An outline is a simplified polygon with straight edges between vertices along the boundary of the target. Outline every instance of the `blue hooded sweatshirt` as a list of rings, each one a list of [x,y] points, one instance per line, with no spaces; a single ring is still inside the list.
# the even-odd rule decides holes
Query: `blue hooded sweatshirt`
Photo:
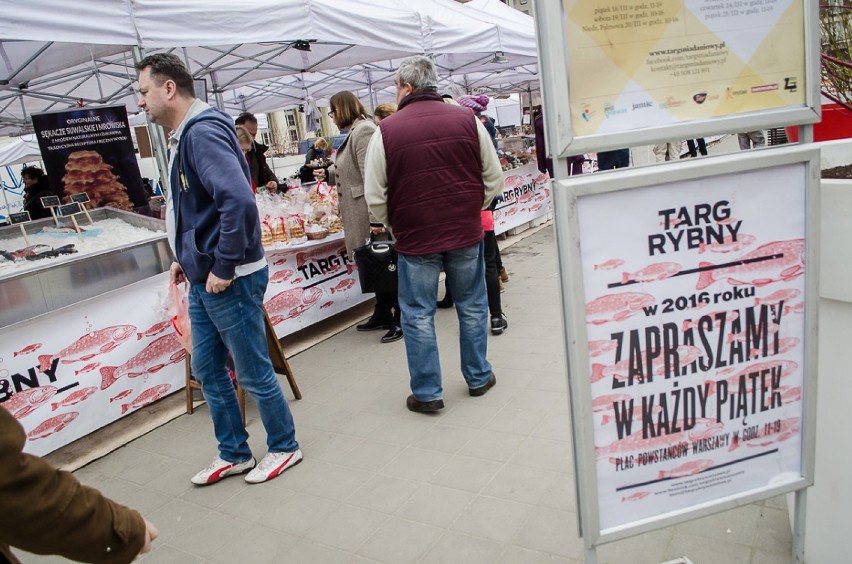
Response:
[[[232,280],[237,266],[258,261],[264,256],[261,240],[258,212],[251,186],[248,166],[238,142],[232,120],[225,114],[211,107],[188,121],[181,135],[178,150],[171,172],[175,218],[175,241],[177,260],[189,281],[194,284],[205,283],[210,272],[222,279]]]

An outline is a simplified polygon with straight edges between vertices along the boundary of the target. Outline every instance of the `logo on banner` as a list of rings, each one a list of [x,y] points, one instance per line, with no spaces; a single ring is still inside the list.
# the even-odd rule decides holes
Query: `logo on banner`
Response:
[[[771,84],[756,86],[751,88],[751,93],[757,93],[778,90],[779,86],[776,82],[775,84]]]
[[[633,103],[632,108],[633,111],[640,110],[640,109],[653,108],[655,104],[651,101],[648,100],[637,103]]]
[[[661,104],[661,107],[665,109],[672,108],[680,107],[684,104],[684,100],[675,98],[669,95],[664,103]]]
[[[626,108],[619,108],[607,101],[604,105],[604,113],[606,118],[608,119],[611,117],[621,114],[623,114],[627,112]]]
[[[797,92],[797,81],[795,77],[784,77],[784,90],[792,92]]]
[[[702,104],[706,101],[707,97],[707,93],[705,92],[701,92],[693,95],[692,100],[697,104]]]

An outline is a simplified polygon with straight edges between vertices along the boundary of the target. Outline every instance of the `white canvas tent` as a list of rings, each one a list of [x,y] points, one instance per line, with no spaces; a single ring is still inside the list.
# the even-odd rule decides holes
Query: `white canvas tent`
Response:
[[[0,146],[0,166],[13,165],[23,163],[27,163],[41,160],[41,154],[37,140],[34,135],[28,135],[14,140],[4,145]]]
[[[136,105],[132,87],[135,80],[133,45],[148,51],[173,50],[185,60],[194,76],[206,80],[211,91],[219,93],[240,85],[280,76],[339,68],[380,59],[389,59],[424,51],[420,15],[409,10],[363,5],[353,0],[258,0],[246,5],[220,0],[121,1],[75,0],[73,12],[58,0],[34,0],[24,3],[1,0],[0,6],[5,16],[0,27],[0,93],[0,134],[27,131],[29,113],[85,105],[124,103],[132,110]]]
[[[534,25],[532,18],[497,1],[477,0],[464,4],[448,0],[391,0],[393,5],[419,11],[424,22],[428,46],[425,52],[432,53],[439,69],[440,91],[454,93],[473,92],[493,94],[522,91],[539,90]],[[231,111],[267,112],[295,107],[302,104],[306,91],[320,102],[340,90],[354,91],[368,107],[382,102],[395,100],[392,80],[399,60],[387,60],[335,70],[282,77],[245,86],[225,94],[224,105]],[[374,4],[381,0],[367,0]]]
[[[219,97],[218,104],[235,110],[269,111],[294,106],[313,96],[316,100],[341,89],[374,90],[390,84],[396,59],[416,53],[431,53],[444,74],[497,70],[535,61],[535,41],[531,23],[528,28],[448,0],[261,0],[241,5],[228,0],[142,0],[107,2],[99,0],[75,0],[72,12],[62,0],[34,0],[24,3],[0,0],[5,17],[0,24],[0,81],[0,133],[14,134],[27,131],[31,113],[84,105],[123,103],[132,111],[135,107],[134,44],[148,52],[171,50],[183,58],[195,77],[206,80],[208,91]]]

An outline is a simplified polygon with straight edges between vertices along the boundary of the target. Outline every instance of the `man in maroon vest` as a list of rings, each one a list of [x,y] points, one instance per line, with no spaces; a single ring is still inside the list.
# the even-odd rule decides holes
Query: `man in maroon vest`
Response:
[[[437,91],[437,76],[434,64],[428,57],[418,56],[403,60],[395,75],[399,111],[382,121],[368,148],[365,167],[365,197],[373,215],[393,230],[398,253],[399,297],[412,393],[407,400],[408,410],[419,412],[432,412],[443,408],[441,372],[434,323],[440,270],[445,271],[460,323],[461,369],[471,396],[481,396],[497,383],[491,365],[486,359],[488,308],[484,275],[483,236],[480,213],[503,188],[502,171],[488,133],[480,121],[467,109],[444,103]]]

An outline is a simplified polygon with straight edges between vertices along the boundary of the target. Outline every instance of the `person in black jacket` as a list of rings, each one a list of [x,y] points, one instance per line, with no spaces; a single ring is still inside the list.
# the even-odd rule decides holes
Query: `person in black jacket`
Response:
[[[300,178],[303,183],[315,181],[317,176],[313,173],[318,170],[322,170],[326,173],[322,176],[327,179],[330,162],[328,158],[330,154],[328,142],[321,137],[316,139],[314,145],[307,150],[305,158],[305,164],[300,168],[299,172]]]
[[[29,212],[32,220],[51,217],[51,213],[49,209],[44,207],[41,202],[41,197],[51,196],[55,195],[50,187],[48,178],[40,167],[31,166],[23,169],[21,173],[22,180],[25,187],[24,192],[24,210]]]
[[[248,161],[251,177],[256,187],[266,186],[267,190],[276,191],[278,187],[278,182],[277,178],[273,172],[268,166],[265,155],[269,148],[268,146],[254,141],[252,147],[246,155]],[[257,137],[258,125],[257,119],[251,112],[243,112],[235,121],[235,125],[241,125],[250,133],[253,139]]]

